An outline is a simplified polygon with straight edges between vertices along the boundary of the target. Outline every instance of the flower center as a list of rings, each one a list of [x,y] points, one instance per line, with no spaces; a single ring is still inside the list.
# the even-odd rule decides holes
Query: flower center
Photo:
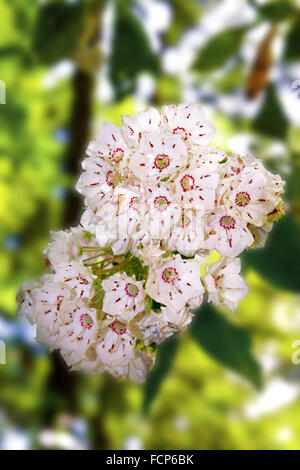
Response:
[[[184,192],[191,190],[194,188],[195,180],[191,175],[185,175],[180,181],[181,186]]]
[[[138,295],[139,291],[139,289],[135,284],[131,283],[127,283],[125,287],[126,294],[130,297],[136,297]]]
[[[183,127],[179,127],[179,126],[173,129],[173,134],[175,134],[179,135],[184,139],[188,138],[187,137],[187,133],[186,131]]]
[[[244,207],[248,205],[251,199],[249,194],[246,192],[240,192],[236,194],[235,202],[236,204],[241,207]]]
[[[124,154],[124,150],[120,148],[118,148],[114,150],[112,154],[112,160],[116,162],[116,163],[120,162],[123,158]]]
[[[157,155],[154,161],[154,166],[160,170],[164,169],[168,167],[170,162],[169,159],[168,155],[162,154],[158,154],[160,155]]]
[[[91,329],[93,325],[93,321],[89,314],[82,314],[80,318],[80,323],[82,327],[87,329]]]
[[[159,210],[162,211],[166,210],[170,202],[165,196],[159,196],[155,198],[154,203],[154,207]]]
[[[125,323],[123,323],[117,320],[116,320],[111,324],[109,325],[112,330],[117,334],[119,335],[123,335],[126,331],[126,327]]]
[[[220,220],[220,226],[226,229],[234,229],[235,227],[235,223],[236,223],[234,218],[230,216],[222,216]]]
[[[165,282],[170,283],[174,283],[177,278],[178,278],[178,274],[175,268],[171,267],[169,267],[164,270],[162,274],[162,278]]]

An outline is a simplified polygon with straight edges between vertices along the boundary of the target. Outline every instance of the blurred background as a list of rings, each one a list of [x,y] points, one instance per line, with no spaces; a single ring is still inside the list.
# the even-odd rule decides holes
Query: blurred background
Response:
[[[0,0],[0,77],[1,83],[0,130],[0,338],[6,344],[6,364],[0,364],[0,449],[300,449],[300,364],[294,342],[300,339],[300,47],[300,2],[295,0],[275,1],[219,0],[77,0],[70,1]],[[34,330],[24,319],[16,317],[15,293],[22,282],[38,278],[45,270],[42,252],[49,240],[49,232],[78,223],[82,205],[72,189],[77,178],[87,142],[106,120],[120,125],[120,115],[135,113],[146,107],[185,101],[200,101],[217,130],[214,143],[229,153],[252,153],[265,161],[265,165],[287,181],[285,198],[287,215],[275,226],[265,250],[253,250],[244,256],[243,268],[250,293],[240,304],[235,315],[225,309],[214,312],[216,325],[204,322],[203,335],[184,334],[169,364],[161,364],[146,387],[118,381],[106,375],[96,376],[67,372],[57,353],[51,354],[34,340]],[[224,344],[224,333],[233,338],[231,351]],[[147,411],[142,411],[146,393],[149,404]]]

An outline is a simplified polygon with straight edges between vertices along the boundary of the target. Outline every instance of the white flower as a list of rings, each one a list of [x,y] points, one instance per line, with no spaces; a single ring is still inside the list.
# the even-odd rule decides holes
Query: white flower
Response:
[[[177,251],[185,256],[192,256],[204,246],[204,220],[203,211],[190,209],[191,210],[184,210],[177,226],[172,232],[166,245],[166,249],[172,251]]]
[[[187,328],[191,321],[193,316],[187,307],[179,311],[175,311],[167,307],[162,307],[160,312],[157,313],[152,311],[148,314],[144,315],[137,325],[143,336],[143,339],[146,346],[153,342],[159,344],[166,339],[166,338]]]
[[[80,227],[76,227],[66,231],[50,232],[52,240],[48,245],[44,253],[47,264],[53,269],[58,265],[62,263],[67,263],[76,259],[87,258],[87,255],[82,254],[82,247],[88,247],[92,246],[98,248],[95,236],[91,231],[92,227],[89,227],[90,230],[86,230]]]
[[[145,209],[143,195],[137,187],[134,191],[131,187],[121,185],[115,190],[111,199],[104,204],[99,214],[99,218],[101,215],[101,222],[105,221],[110,232],[115,234],[116,239],[130,236],[135,231]]]
[[[246,167],[237,175],[231,178],[228,183],[228,187],[222,198],[225,208],[235,213],[246,223],[250,223],[257,226],[262,226],[266,223],[268,214],[274,210],[280,200],[272,191],[265,173],[257,167]]]
[[[52,240],[48,245],[44,252],[44,256],[46,261],[52,268],[61,263],[62,262],[67,262],[75,258],[78,253],[78,248],[73,244],[72,237],[72,233],[65,231],[60,231],[56,232],[50,232]]]
[[[93,232],[96,233],[96,231],[99,221],[99,217],[95,216],[95,215],[92,209],[88,206],[87,206],[82,214],[81,218],[80,219],[80,224],[84,229],[89,230],[91,226],[92,228],[93,226]]]
[[[212,302],[218,305],[223,304],[227,306],[232,310],[236,309],[238,301],[242,299],[247,294],[248,290],[246,283],[240,275],[241,263],[239,258],[232,259],[228,258],[224,258],[207,268],[207,274],[204,278],[205,287],[208,294],[208,302]]]
[[[145,131],[150,132],[157,129],[160,123],[160,114],[155,108],[151,107],[146,111],[138,113],[136,116],[122,116],[122,131],[125,139],[128,141],[129,145],[137,146],[140,142],[142,136]]]
[[[84,358],[78,362],[74,362],[70,360],[70,354],[63,351],[64,350],[60,351],[61,354],[69,367],[70,365],[72,371],[82,370],[88,373],[93,375],[97,375],[102,373],[106,370],[106,366],[101,362],[97,356],[96,349],[96,343],[94,342],[91,346],[86,352]]]
[[[140,384],[144,382],[149,372],[152,368],[155,360],[153,356],[142,351],[135,350],[134,355],[128,365],[128,370],[123,372],[123,378],[127,378],[134,383]]]
[[[145,301],[145,294],[142,281],[136,281],[136,279],[128,276],[124,273],[116,273],[103,281],[102,286],[105,292],[102,310],[106,313],[112,316],[117,316],[123,320],[128,321],[132,319],[135,315],[144,309]]]
[[[97,224],[96,229],[96,236],[97,244],[102,247],[106,248],[111,247],[113,247],[113,244],[117,242],[117,236],[115,231],[112,231],[105,221],[101,221]],[[117,254],[122,254],[126,251],[129,240],[126,239],[126,243],[124,247],[124,251],[123,252]]]
[[[104,321],[98,334],[98,338],[96,350],[98,359],[107,367],[112,368],[128,365],[134,354],[134,351],[136,339],[129,329],[128,324],[118,317],[109,318]]]
[[[224,172],[223,176],[226,178],[236,175],[238,175],[244,168],[249,167],[254,167],[258,166],[263,169],[263,166],[261,162],[250,155],[240,156],[242,155],[235,155],[233,156],[228,156],[227,161],[222,165]]]
[[[178,222],[181,216],[181,208],[177,201],[174,198],[170,189],[162,183],[157,186],[147,187],[146,191],[146,195],[148,195],[147,202],[147,210],[143,224],[143,225],[150,234],[151,239],[159,239],[161,240],[169,237],[171,232]]]
[[[211,171],[211,169],[205,165],[202,165],[198,168],[189,168],[179,173],[179,174],[175,179],[169,180],[174,186],[174,191],[178,199],[184,206],[191,207],[202,207],[206,210],[212,210],[215,205],[215,198],[216,190],[219,180],[219,175]]]
[[[18,291],[16,296],[17,306],[17,314],[26,316],[30,323],[34,324],[34,318],[33,320],[34,315],[33,306],[33,301],[31,293],[33,292],[38,285],[30,282],[23,284]]]
[[[188,260],[182,260],[179,254],[170,259],[166,260],[161,266],[156,269],[150,269],[146,285],[146,291],[148,295],[156,301],[176,311],[181,310],[196,297],[201,301],[204,290],[200,278],[200,259],[197,255],[194,259]]]
[[[141,180],[149,183],[161,180],[169,176],[182,168],[187,163],[187,149],[180,137],[166,132],[160,131],[162,132],[145,132],[142,136],[139,147],[130,159],[129,167],[135,176]]]
[[[68,365],[72,365],[84,359],[87,349],[93,344],[98,328],[97,323],[96,310],[90,308],[82,301],[76,298],[71,299],[64,299],[61,304],[57,320],[57,329],[52,336],[48,330],[42,329],[37,329],[38,338],[43,340],[44,343],[53,348],[59,348],[63,353],[66,361]]]
[[[115,254],[122,254],[127,251],[130,240],[132,240],[139,229],[142,216],[145,210],[145,206],[143,193],[137,188],[134,190],[129,186],[120,185],[114,192],[110,200],[106,201],[97,215],[98,222],[96,226],[96,235],[97,243],[101,246],[106,247],[110,246]],[[92,214],[88,211],[87,218],[88,222],[92,221]]]
[[[96,140],[90,143],[82,165],[83,171],[76,185],[78,192],[83,195],[85,207],[79,226],[66,231],[51,232],[52,240],[44,252],[47,264],[54,273],[43,276],[37,284],[27,283],[17,293],[18,313],[23,314],[36,326],[37,340],[52,349],[59,349],[67,365],[74,370],[83,370],[94,375],[106,371],[115,377],[142,384],[155,361],[154,348],[168,337],[187,328],[193,316],[189,309],[201,306],[204,292],[208,294],[208,301],[227,306],[233,310],[247,292],[247,286],[240,275],[241,263],[237,256],[248,247],[263,246],[274,221],[283,213],[281,195],[284,185],[279,175],[273,175],[265,169],[262,162],[251,156],[229,156],[218,148],[209,146],[215,132],[198,104],[183,104],[163,107],[161,116],[154,107],[135,116],[123,116],[121,129],[109,123],[104,124]],[[207,268],[206,275],[201,280],[200,269],[209,250],[217,250],[224,258]],[[157,302],[160,308],[154,309]]]
[[[62,263],[56,267],[56,271],[54,277],[54,281],[65,285],[75,291],[78,298],[90,298],[93,294],[93,290],[92,285],[95,278],[91,273],[89,269],[79,262],[73,261],[69,263]]]
[[[201,107],[197,104],[189,103],[191,104],[186,104],[163,106],[162,111],[162,118],[163,126],[165,127],[175,135],[179,135],[183,140],[191,151],[197,151],[200,146],[205,146],[209,144],[215,135],[215,130],[211,124],[206,120],[205,115]]]
[[[86,153],[91,157],[99,156],[108,162],[115,168],[124,168],[127,164],[129,156],[129,148],[124,139],[121,132],[120,128],[111,124],[107,122],[103,124],[100,133],[97,139],[89,144],[88,148]]]
[[[223,176],[224,171],[225,172],[226,167],[227,169],[226,163],[230,158],[225,152],[221,151],[218,147],[209,146],[202,149],[198,153],[194,153],[191,158],[189,163],[188,168],[197,168],[202,165],[204,165],[212,171],[218,172],[218,174]]]
[[[111,365],[111,353],[109,353],[108,360],[105,365],[97,354],[97,343],[93,343],[89,349],[86,352],[84,359],[76,363],[70,362],[70,354],[66,354],[63,350],[61,353],[68,365],[72,366],[72,370],[83,370],[91,374],[97,375],[106,371],[115,377],[123,380],[128,379],[132,382],[140,384],[144,382],[148,373],[153,366],[154,362],[154,356],[141,350],[133,349],[132,354],[129,355],[128,361],[124,361],[126,365],[115,365],[114,356],[113,357],[113,365]],[[101,357],[105,355],[100,353]]]
[[[222,256],[234,257],[239,255],[246,248],[251,246],[254,241],[254,239],[246,224],[241,221],[233,214],[231,212],[220,209],[208,215],[205,221],[205,229],[207,236],[204,244],[205,248],[212,250],[217,250]]]
[[[112,165],[99,156],[86,158],[82,163],[82,167],[84,171],[81,175],[76,185],[76,188],[78,192],[86,197],[86,202],[92,207],[96,209],[102,204],[102,200],[107,196],[110,196],[119,179],[119,175],[114,169]]]
[[[18,293],[17,297],[19,306],[18,310],[20,314],[25,314],[31,323],[35,323],[41,327],[45,328],[49,334],[54,334],[58,331],[59,325],[58,317],[63,299],[69,299],[72,295],[72,290],[60,283],[53,282],[54,276],[50,276],[45,277],[45,282],[42,282],[34,286],[27,285]]]
[[[264,247],[269,233],[272,229],[273,225],[273,223],[268,222],[261,227],[257,227],[251,224],[248,224],[248,227],[252,234],[254,238],[254,243],[253,247],[258,248],[262,248]]]
[[[117,377],[123,380],[128,379],[134,383],[140,384],[144,382],[149,372],[153,366],[155,358],[152,355],[140,350],[134,350],[133,355],[130,360],[126,365],[117,367],[106,367],[106,370],[115,377]]]
[[[143,264],[147,266],[151,266],[155,263],[155,266],[165,252],[165,250],[161,249],[161,244],[159,240],[149,240],[149,236],[146,234],[144,234],[139,237],[138,235],[131,244],[130,249],[133,255],[142,260]]]
[[[263,168],[267,178],[268,184],[273,192],[277,195],[278,195],[285,191],[284,190],[285,183],[278,174],[275,175]]]
[[[123,254],[128,251],[128,248],[130,240],[129,237],[125,237],[117,240],[111,245],[112,250],[114,254],[115,255],[119,255]]]

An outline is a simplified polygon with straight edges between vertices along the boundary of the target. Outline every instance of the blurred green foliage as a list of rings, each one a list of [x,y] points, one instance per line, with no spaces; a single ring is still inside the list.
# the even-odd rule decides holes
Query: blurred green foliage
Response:
[[[235,28],[233,29],[225,30],[213,37],[200,51],[196,58],[193,66],[195,70],[206,71],[214,70],[222,66],[239,51],[245,32],[245,28]]]
[[[258,114],[253,121],[253,126],[256,131],[272,138],[279,138],[283,140],[285,139],[288,128],[288,122],[280,103],[277,94],[276,88],[271,84],[266,91],[265,98],[261,108]]]
[[[253,357],[251,353],[251,345],[250,338],[247,332],[228,321],[225,317],[216,312],[212,306],[209,304],[195,312],[195,321],[191,328],[191,335],[199,346],[203,348],[207,353],[224,365],[250,380],[257,388],[261,388],[261,373],[259,364]]]
[[[47,3],[42,7],[40,7],[33,34],[33,40],[32,49],[40,62],[49,65],[67,57],[70,58],[79,46],[80,40],[84,25],[84,16],[85,10],[83,2],[73,3],[55,3]]]
[[[262,6],[258,2],[245,0],[244,7],[252,6],[255,15],[246,26],[225,25],[208,36],[206,42],[196,47],[190,64],[185,72],[165,70],[162,55],[173,47],[178,55],[177,62],[185,58],[179,47],[188,34],[195,32],[210,8],[227,2],[160,0],[170,12],[169,25],[159,34],[160,50],[154,48],[149,36],[142,2],[93,0],[70,2],[59,0],[48,1],[0,0],[1,25],[0,36],[0,79],[6,84],[6,104],[0,104],[0,240],[0,339],[5,339],[7,350],[7,365],[0,365],[0,447],[15,446],[14,436],[21,434],[26,437],[28,447],[38,448],[67,446],[59,437],[62,431],[69,436],[69,447],[77,448],[81,446],[94,449],[143,447],[161,449],[299,449],[300,425],[300,405],[295,391],[299,390],[299,367],[291,363],[292,343],[299,338],[300,194],[300,130],[283,105],[282,89],[269,70],[273,65],[289,76],[289,66],[298,66],[300,26],[297,2],[270,1]],[[180,337],[174,337],[159,348],[157,366],[150,375],[145,387],[119,382],[105,375],[97,376],[67,372],[58,354],[52,354],[34,342],[32,329],[15,316],[15,293],[21,283],[38,277],[46,271],[41,254],[49,239],[49,232],[79,219],[80,206],[72,193],[87,137],[105,119],[120,125],[120,115],[135,113],[149,103],[156,106],[185,99],[191,82],[196,96],[207,104],[218,132],[214,143],[231,152],[230,143],[234,138],[247,135],[252,142],[250,150],[265,160],[267,166],[287,179],[286,206],[289,214],[276,225],[265,249],[248,251],[242,259],[250,294],[241,302],[235,316],[223,308],[217,311],[207,307],[199,312],[189,332]],[[266,22],[268,26],[278,22],[277,36],[284,44],[282,56],[269,54],[264,70],[253,70],[256,64],[247,62],[242,50],[246,46],[259,50],[259,43],[253,43],[250,33]],[[109,53],[101,51],[101,36],[107,7],[115,11],[111,24],[111,45]],[[244,94],[249,75],[255,79],[254,88],[259,97],[257,110],[253,115],[243,111],[249,103]],[[114,98],[104,100],[97,92],[103,78],[98,74],[106,70]],[[237,111],[225,112],[219,104],[219,97],[231,98],[244,95]],[[145,98],[139,95],[139,79],[146,73],[152,77],[154,88]],[[44,431],[52,432],[52,442],[45,440]],[[203,93],[209,83],[211,95]],[[250,383],[263,386],[260,392]],[[273,383],[274,393],[268,392]]]
[[[114,24],[114,33],[110,64],[110,76],[117,98],[121,98],[126,95],[134,92],[136,85],[136,81],[141,72],[148,72],[156,75],[159,70],[159,59],[152,49],[147,35],[141,22],[132,11],[130,4],[133,6],[133,2],[124,2],[120,0],[116,4],[116,12]]]
[[[166,340],[158,349],[157,358],[157,363],[150,373],[147,379],[145,387],[144,404],[144,411],[147,412],[152,403],[160,389],[161,384],[162,384],[166,377],[173,364],[178,349],[179,343],[178,336],[174,335]]]

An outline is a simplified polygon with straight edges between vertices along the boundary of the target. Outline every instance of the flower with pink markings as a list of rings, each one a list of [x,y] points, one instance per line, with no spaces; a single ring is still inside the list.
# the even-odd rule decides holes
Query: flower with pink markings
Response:
[[[120,128],[105,121],[100,131],[99,135],[96,140],[91,142],[88,147],[86,152],[89,157],[100,157],[105,160],[112,165],[113,168],[118,168],[123,169],[127,164],[129,156],[129,148],[121,132]]]
[[[203,248],[204,244],[204,210],[198,210],[188,209],[183,211],[177,225],[171,233],[170,236],[165,245],[168,250],[173,251],[177,251],[185,256],[192,256]]]
[[[57,282],[63,284],[71,289],[75,291],[78,298],[90,298],[93,294],[93,289],[92,285],[95,278],[95,276],[91,274],[90,270],[81,263],[77,261],[73,261],[69,263],[62,263],[56,267],[56,271],[54,277],[54,282]]]
[[[36,284],[26,283],[17,294],[18,312],[25,315],[37,328],[37,340],[52,349],[58,349],[68,366],[75,370],[84,370],[92,374],[99,374],[105,371],[116,377],[142,384],[154,363],[156,347],[168,337],[186,329],[192,320],[191,309],[199,307],[206,291],[208,301],[234,309],[247,292],[247,287],[240,274],[241,264],[237,256],[250,247],[263,246],[273,224],[283,213],[282,193],[284,184],[279,175],[274,175],[265,169],[262,162],[251,156],[232,156],[215,147],[209,146],[215,132],[199,104],[164,105],[161,114],[153,107],[135,116],[123,116],[121,128],[105,122],[96,140],[90,143],[82,165],[83,171],[75,187],[84,198],[85,207],[78,227],[51,234],[52,240],[45,251],[46,264],[53,272],[46,275]],[[217,250],[222,257],[218,262],[210,265],[209,250]],[[208,266],[205,274],[201,276],[204,266]]]
[[[178,224],[182,211],[180,205],[176,200],[169,187],[161,183],[157,187],[153,186],[145,188],[146,198],[146,205],[147,209],[144,218],[144,225],[146,228],[152,239],[158,239],[162,240],[168,238],[174,228]]]
[[[215,129],[213,127],[205,117],[205,115],[201,107],[197,104],[189,103],[191,104],[170,105],[162,107],[162,122],[164,127],[175,135],[179,135],[186,144],[189,150],[196,153],[199,149],[199,147],[203,147],[208,145],[214,137],[215,133]]]
[[[268,172],[264,171],[258,166],[246,167],[238,174],[230,178],[227,188],[222,196],[222,200],[226,208],[234,213],[246,223],[250,223],[258,227],[264,226],[268,219],[268,215],[275,209],[278,204],[279,200],[278,194],[274,190],[268,179]]]
[[[170,182],[174,187],[174,192],[177,198],[184,206],[193,207],[203,206],[204,210],[208,211],[213,209],[215,205],[216,191],[219,180],[219,175],[211,171],[211,169],[205,165],[202,165],[197,168],[188,168],[187,170],[181,171],[175,179],[171,179]]]
[[[146,285],[146,291],[148,295],[156,301],[176,311],[180,310],[192,302],[194,305],[194,299],[196,298],[199,306],[201,303],[204,290],[200,278],[200,264],[201,258],[197,256],[193,259],[186,260],[182,259],[180,255],[177,255],[172,258],[167,260],[155,269],[150,269]]]
[[[180,137],[161,130],[160,132],[145,132],[142,136],[139,146],[130,159],[129,167],[135,176],[142,181],[146,181],[149,183],[156,183],[180,170],[187,162],[188,155],[186,147]]]
[[[221,260],[213,264],[207,268],[207,273],[204,279],[205,288],[208,295],[208,301],[218,305],[225,305],[232,310],[235,310],[239,301],[246,296],[248,289],[246,283],[240,275],[241,263],[239,258],[229,259],[231,258],[222,258]]]
[[[142,282],[128,276],[124,273],[116,273],[116,274],[103,281],[102,286],[105,292],[102,309],[106,313],[112,316],[116,315],[125,321],[129,321],[141,311],[144,309],[145,303],[145,291]]]
[[[160,123],[161,118],[159,112],[154,108],[152,107],[147,110],[139,113],[135,116],[122,116],[122,132],[125,139],[130,146],[136,146],[140,143],[142,136],[144,132],[149,132],[158,130]]]
[[[18,306],[18,313],[25,314],[30,321],[45,329],[52,334],[58,331],[59,326],[59,322],[58,318],[63,300],[69,299],[73,296],[73,292],[69,287],[55,281],[54,276],[52,275],[47,275],[42,278],[40,283],[33,285],[28,284],[21,288],[17,294]]]
[[[134,355],[136,338],[132,333],[127,323],[122,319],[115,316],[111,318],[108,318],[103,322],[102,327],[98,334],[96,353],[99,360],[109,369],[128,365]]]
[[[96,310],[88,307],[85,302],[76,298],[71,299],[64,299],[61,304],[57,322],[58,323],[56,332],[52,336],[49,331],[42,328],[37,328],[37,334],[39,339],[50,347],[55,349],[60,348],[68,365],[70,366],[82,361],[85,357],[87,350],[91,347],[95,340],[98,328]]]
[[[86,158],[81,165],[84,171],[81,175],[76,185],[76,188],[79,193],[84,195],[88,204],[95,209],[102,205],[103,201],[106,197],[110,197],[117,182],[118,178],[118,174],[115,170],[112,165],[99,156]]]
[[[97,241],[94,233],[92,233],[93,227],[89,226],[89,230],[85,230],[84,228],[79,226],[80,227],[75,227],[68,230],[55,232],[51,232],[52,241],[48,245],[44,252],[44,256],[47,264],[54,270],[56,266],[62,263],[67,263],[76,259],[84,260],[88,256],[83,252],[82,248],[97,247]],[[97,253],[95,252],[91,254]]]
[[[192,320],[193,316],[188,307],[178,311],[173,310],[167,307],[162,307],[159,313],[152,311],[148,314],[145,314],[141,320],[137,324],[138,327],[142,334],[145,344],[148,345],[154,342],[155,343],[159,344],[170,336],[186,329]]]
[[[234,215],[236,214],[220,209],[215,212],[211,212],[205,219],[205,225],[206,239],[204,245],[205,248],[211,250],[217,250],[222,256],[234,257],[239,255],[240,253],[253,244],[254,239],[246,224]]]

